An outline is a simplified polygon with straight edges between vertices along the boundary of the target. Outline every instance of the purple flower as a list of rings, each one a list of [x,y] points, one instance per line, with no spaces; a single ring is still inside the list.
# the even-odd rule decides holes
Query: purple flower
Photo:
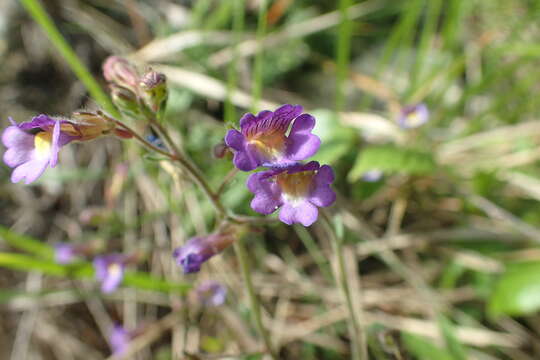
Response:
[[[183,268],[184,273],[194,273],[200,271],[201,265],[213,256],[219,253],[232,244],[235,239],[234,234],[229,231],[211,234],[206,236],[194,237],[188,240],[188,241],[185,245],[174,250],[173,255],[178,265]]]
[[[132,337],[129,332],[124,329],[120,324],[115,324],[109,335],[109,341],[114,355],[121,355],[127,350],[129,343],[132,339]]]
[[[317,220],[318,214],[318,207],[328,207],[336,200],[336,195],[329,185],[335,180],[332,168],[327,165],[320,166],[318,162],[312,161],[306,164],[298,164],[287,168],[267,170],[250,175],[247,181],[247,187],[255,195],[251,203],[252,209],[262,214],[270,214],[280,208],[279,219],[289,225],[296,223],[300,223],[305,226],[309,226]]]
[[[310,133],[315,125],[315,118],[307,113],[301,114],[303,109],[298,105],[284,105],[274,111],[262,111],[256,116],[250,113],[245,114],[240,121],[240,130],[229,130],[225,137],[225,142],[234,152],[233,162],[238,169],[245,171],[250,171],[260,166],[280,167],[292,165],[298,161],[307,159],[316,153],[320,145],[320,138]],[[290,133],[288,131],[292,122]]]
[[[11,177],[11,182],[16,183],[24,179],[25,184],[30,184],[39,178],[48,166],[55,167],[58,160],[58,154],[61,147],[78,138],[63,131],[62,127],[70,122],[63,120],[53,119],[43,114],[33,118],[30,122],[25,122],[17,125],[10,117],[11,126],[5,129],[2,135],[2,143],[7,147],[7,151],[4,153],[3,160],[8,166],[15,168]]]
[[[101,291],[104,293],[110,293],[116,290],[122,281],[124,276],[124,272],[127,258],[124,254],[110,254],[96,257],[93,262],[93,267],[94,265],[96,279],[101,282]]]
[[[219,282],[215,281],[207,281],[202,283],[197,287],[196,292],[198,299],[202,304],[203,306],[210,307],[215,307],[224,304],[227,294],[227,288]]]
[[[60,264],[68,264],[74,261],[76,256],[81,254],[79,247],[72,244],[66,243],[61,243],[54,245],[55,253],[54,251],[55,257],[55,261]]]
[[[429,119],[429,111],[426,105],[422,103],[418,103],[420,104],[406,106],[402,108],[400,116],[398,120],[399,126],[405,129],[416,128],[426,123]]]
[[[373,170],[366,171],[362,176],[362,180],[366,182],[376,182],[380,180],[384,174],[383,171],[377,169],[373,169]]]

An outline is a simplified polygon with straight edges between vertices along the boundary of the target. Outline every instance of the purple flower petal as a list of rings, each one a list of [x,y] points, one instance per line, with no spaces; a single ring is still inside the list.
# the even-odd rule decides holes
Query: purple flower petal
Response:
[[[131,340],[130,334],[120,325],[116,324],[113,328],[109,336],[109,341],[114,355],[120,355],[126,351]]]
[[[233,129],[228,131],[225,137],[225,141],[226,145],[235,150],[240,151],[244,150],[245,146],[245,136],[237,130]]]
[[[122,281],[124,276],[126,256],[122,254],[110,254],[96,257],[93,262],[96,279],[101,282],[101,290],[105,293],[110,293],[116,290]]]
[[[34,136],[25,132],[14,126],[10,126],[3,131],[2,138],[2,143],[8,148],[3,156],[3,160],[8,166],[13,167],[19,166],[21,164],[31,160],[32,152],[34,148]]]
[[[14,184],[24,179],[24,183],[27,185],[33,182],[39,178],[43,173],[49,164],[49,159],[47,158],[43,159],[35,158],[31,160],[22,164],[15,168],[11,176],[11,180]]]
[[[41,114],[31,119],[33,120],[26,122],[21,123],[17,126],[22,130],[32,130],[38,128],[43,129],[41,130],[45,131],[52,129],[57,121],[57,120],[54,119],[44,114]]]
[[[314,187],[309,196],[309,201],[313,204],[320,207],[326,207],[331,205],[335,202],[336,198],[336,193],[331,189],[330,185],[334,180],[334,175],[333,171],[331,167],[327,165],[323,165],[319,170],[317,174],[314,179]]]
[[[321,142],[319,137],[311,133],[311,131],[315,125],[315,118],[308,114],[303,114],[295,119],[288,138],[288,144],[286,152],[287,159],[296,160],[304,160],[314,155],[319,149]]]
[[[72,263],[76,255],[75,253],[75,249],[73,245],[64,243],[65,244],[57,244],[54,246],[55,252],[55,261],[60,264],[67,264]]]
[[[307,201],[305,201],[297,204],[285,203],[281,209],[279,215],[279,219],[286,224],[291,225],[295,223],[299,223],[307,227],[313,224],[317,220],[318,214],[318,210],[316,206]]]
[[[426,105],[422,103],[418,103],[420,104],[406,106],[401,110],[401,114],[398,120],[398,124],[405,129],[417,128],[426,123],[429,119],[429,111]]]
[[[60,122],[56,120],[53,130],[50,153],[50,164],[51,168],[55,167],[57,163],[58,159],[58,155],[60,147],[59,148],[60,126]]]
[[[204,306],[210,307],[214,307],[219,306],[225,303],[226,298],[227,294],[227,288],[219,282],[215,281],[206,281],[197,287],[196,292],[198,299],[202,304]]]
[[[252,174],[248,179],[247,184],[248,189],[255,195],[251,203],[252,209],[263,214],[270,214],[280,207],[279,219],[286,224],[300,223],[306,226],[311,225],[318,217],[318,207],[330,206],[336,200],[336,195],[330,186],[334,179],[333,169],[327,165],[320,166],[318,162],[312,161],[306,164],[296,164],[287,168],[273,169]]]

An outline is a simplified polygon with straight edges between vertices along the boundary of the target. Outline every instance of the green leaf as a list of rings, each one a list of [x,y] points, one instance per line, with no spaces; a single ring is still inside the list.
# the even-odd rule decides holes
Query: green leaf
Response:
[[[25,251],[44,258],[52,259],[53,255],[53,251],[50,246],[38,240],[28,236],[24,235],[18,234],[5,227],[0,226],[0,240],[4,240],[8,244],[17,249]]]
[[[451,356],[455,360],[464,360],[468,359],[465,348],[458,339],[456,335],[455,328],[451,321],[443,315],[439,315],[438,320],[439,328],[441,331],[446,344],[446,347]]]
[[[497,283],[489,301],[488,307],[489,313],[495,316],[504,314],[515,316],[530,314],[540,310],[540,261],[528,262],[510,264]]]
[[[405,349],[406,348],[413,354],[415,359],[422,360],[454,360],[452,356],[445,350],[434,345],[432,340],[421,336],[415,335],[409,333],[403,332],[402,334],[402,338]]]
[[[414,149],[401,148],[391,145],[378,146],[368,147],[360,152],[352,169],[348,175],[348,180],[352,182],[356,181],[362,177],[365,172],[372,170],[379,170],[385,173],[403,173],[413,175],[422,175],[432,173],[436,169],[436,165],[433,154]]]
[[[12,253],[0,253],[0,266],[14,270],[25,271],[39,271],[47,275],[74,278],[94,278],[94,270],[92,264],[85,262],[81,262],[65,265],[58,264],[53,261],[40,259],[27,255]],[[144,272],[134,272],[126,271],[123,282],[123,285],[141,289],[157,291],[168,293],[179,293],[184,294],[192,287],[189,283],[174,283],[154,277]]]

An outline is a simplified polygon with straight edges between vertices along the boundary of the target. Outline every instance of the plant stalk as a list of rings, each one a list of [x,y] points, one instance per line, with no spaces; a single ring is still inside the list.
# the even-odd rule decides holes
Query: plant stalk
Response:
[[[348,327],[351,344],[352,360],[368,360],[367,341],[360,317],[354,306],[348,281],[347,280],[345,263],[343,251],[343,240],[337,236],[328,214],[321,208],[322,223],[331,240],[332,246],[337,263],[335,278],[336,282],[341,289],[342,294],[344,298],[349,315],[348,320]]]
[[[249,264],[247,252],[244,244],[244,240],[241,238],[234,242],[235,253],[240,263],[241,268],[246,286],[245,287],[249,297],[251,310],[255,321],[255,324],[265,344],[268,353],[269,353],[273,360],[278,360],[278,355],[274,352],[269,333],[264,326],[262,319],[261,306],[256,295],[251,276],[251,272]]]

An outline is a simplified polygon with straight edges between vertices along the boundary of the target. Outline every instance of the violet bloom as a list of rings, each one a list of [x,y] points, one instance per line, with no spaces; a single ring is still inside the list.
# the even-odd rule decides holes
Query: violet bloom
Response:
[[[282,167],[294,164],[298,161],[307,159],[316,153],[320,145],[320,138],[310,133],[315,125],[315,118],[307,113],[302,114],[302,107],[298,105],[284,105],[274,111],[262,111],[256,116],[250,113],[245,114],[240,121],[240,130],[229,130],[225,137],[225,142],[234,152],[233,162],[238,169],[245,171],[250,171],[260,166]],[[288,131],[292,122],[292,128]]]
[[[318,214],[318,207],[328,207],[336,200],[336,195],[329,185],[335,180],[332,168],[327,165],[320,166],[318,162],[312,161],[306,164],[298,164],[288,168],[267,170],[250,175],[247,181],[247,187],[255,195],[251,203],[252,209],[262,214],[268,215],[280,208],[279,219],[288,225],[299,223],[305,226],[309,226],[317,220]]]
[[[119,324],[115,324],[109,335],[109,341],[114,355],[121,355],[128,349],[129,342],[133,339],[129,332],[124,329],[124,327]]]
[[[55,167],[58,160],[58,154],[61,147],[78,138],[60,129],[69,121],[54,119],[42,114],[33,118],[31,121],[17,124],[10,118],[11,125],[5,129],[2,135],[2,143],[7,147],[7,151],[4,153],[3,160],[8,166],[15,168],[11,176],[11,180],[14,184],[24,179],[25,184],[30,184],[39,178],[48,166]]]
[[[110,254],[96,257],[93,262],[93,267],[94,265],[96,279],[101,282],[101,291],[104,293],[110,293],[116,290],[122,281],[124,276],[124,272],[127,258],[124,254]]]
[[[190,238],[184,246],[176,248],[173,253],[173,255],[178,265],[183,268],[184,273],[194,273],[200,271],[201,265],[213,256],[219,253],[232,244],[236,237],[231,232],[225,232],[223,233],[216,233],[204,236]]]
[[[429,119],[429,111],[426,105],[422,103],[418,103],[420,104],[406,106],[402,108],[400,116],[398,120],[399,126],[405,129],[417,128],[426,123]]]
[[[72,244],[66,243],[61,243],[54,245],[54,249],[55,261],[60,264],[68,264],[73,262],[77,256],[81,254],[79,247]]]
[[[210,307],[214,307],[219,306],[225,303],[226,298],[227,294],[227,288],[219,282],[215,281],[207,281],[202,283],[197,287],[196,291],[197,297],[203,306]]]

